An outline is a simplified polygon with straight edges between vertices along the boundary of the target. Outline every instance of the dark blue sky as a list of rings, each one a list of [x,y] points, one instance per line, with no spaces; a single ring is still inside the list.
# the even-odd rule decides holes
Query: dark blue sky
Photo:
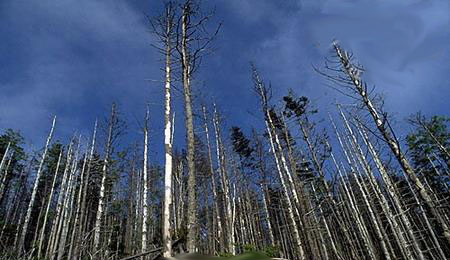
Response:
[[[330,42],[336,37],[343,47],[352,51],[367,70],[363,77],[385,95],[387,108],[400,120],[420,110],[427,114],[450,115],[450,59],[449,48],[450,44],[449,3],[444,0],[398,1],[314,0],[203,0],[206,9],[216,6],[215,22],[222,21],[223,27],[214,45],[217,49],[214,54],[206,58],[194,84],[197,103],[201,100],[208,102],[217,101],[228,123],[247,127],[260,121],[246,111],[257,113],[257,101],[251,89],[249,62],[254,61],[259,68],[264,79],[272,83],[275,99],[291,88],[298,94],[308,96],[317,103],[323,113],[334,108],[328,104],[343,96],[325,86],[325,80],[312,71],[311,64],[322,66],[324,57],[330,54]],[[161,0],[0,0],[0,128],[20,129],[26,138],[36,147],[42,146],[50,125],[52,115],[58,115],[57,136],[63,139],[75,131],[89,134],[95,118],[107,115],[112,101],[118,101],[123,115],[130,122],[129,131],[131,135],[139,133],[136,121],[143,118],[146,102],[150,102],[152,134],[159,141],[162,136],[163,85],[154,80],[162,80],[160,57],[150,44],[154,39],[149,30],[145,15],[155,16],[161,9]],[[181,142],[184,135],[182,95],[175,93],[177,119],[176,131]],[[159,144],[152,147],[153,151],[160,151]]]

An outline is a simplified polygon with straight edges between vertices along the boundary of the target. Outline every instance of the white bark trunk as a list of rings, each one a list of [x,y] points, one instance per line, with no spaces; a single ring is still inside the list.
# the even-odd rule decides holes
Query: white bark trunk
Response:
[[[20,252],[25,249],[24,246],[25,241],[28,230],[28,227],[37,192],[43,167],[44,161],[46,157],[48,149],[48,147],[52,138],[56,120],[56,115],[53,119],[52,126],[49,134],[47,139],[43,154],[42,155],[38,170],[36,174],[34,185],[31,196],[24,222],[21,236],[19,242],[19,252]]]
[[[293,204],[290,197],[287,185],[286,185],[283,174],[278,157],[275,146],[274,147],[273,135],[277,136],[277,133],[272,134],[272,130],[269,126],[269,124],[273,126],[271,118],[267,110],[266,113],[269,122],[266,121],[266,129],[269,135],[269,139],[271,146],[271,150],[273,154],[278,172],[279,174],[279,178],[281,182],[286,199],[288,206],[288,210],[287,208],[289,218],[292,226],[292,230],[294,237],[294,242],[298,251],[300,260],[305,258],[304,249],[302,243],[299,232],[294,213]]]
[[[399,213],[401,220],[406,227],[406,232],[401,230],[401,225],[393,220],[393,227],[396,231],[398,233],[400,246],[405,251],[407,260],[413,257],[409,248],[407,239],[408,235],[412,241],[413,247],[417,255],[418,259],[425,259],[420,247],[419,241],[413,231],[413,227],[408,217],[404,211],[402,207],[401,198],[400,198],[393,182],[387,172],[380,159],[377,152],[370,141],[368,136],[361,126],[359,132],[368,148],[373,160],[374,160],[376,166],[382,177],[383,181],[386,185],[387,190],[390,196],[393,200],[395,206],[399,211]],[[387,205],[387,201],[382,202]],[[389,216],[392,218],[393,216]]]
[[[351,190],[347,185],[340,168],[336,166],[339,174],[342,180],[342,183],[346,192],[347,197],[352,210],[352,214],[356,221],[358,229],[363,238],[364,245],[371,259],[377,259],[376,252],[375,254],[375,249],[369,235],[366,227],[363,220],[362,215],[356,205],[354,197]],[[348,164],[351,166],[352,164],[349,155],[348,155],[340,135],[336,126],[334,122],[330,116],[330,119],[332,123],[337,137],[340,145]]]
[[[147,223],[148,215],[148,163],[148,129],[149,113],[149,109],[147,105],[145,121],[144,132],[144,154],[143,177],[143,215],[142,226],[141,249],[142,253],[147,252],[147,233],[148,227]],[[141,259],[145,260],[146,258],[145,256]]]
[[[99,253],[100,242],[101,224],[104,213],[105,207],[105,202],[106,182],[110,153],[112,142],[112,138],[115,116],[115,103],[112,106],[111,116],[110,120],[109,125],[108,137],[106,145],[105,157],[103,162],[102,173],[102,178],[100,190],[100,194],[98,207],[96,217],[94,232],[94,241],[93,245],[94,249],[94,255]]]
[[[263,112],[266,118],[265,121],[266,130],[268,134],[272,152],[275,160],[276,165],[280,180],[282,185],[288,208],[287,209],[290,222],[291,222],[293,235],[294,237],[295,249],[298,253],[298,257],[301,259],[305,259],[305,252],[304,248],[299,232],[294,213],[294,206],[291,200],[289,192],[288,187],[284,179],[283,173],[280,162],[278,157],[276,148],[275,147],[274,140],[277,140],[277,144],[279,145],[279,140],[278,136],[274,130],[274,126],[268,107],[268,103],[266,95],[266,90],[263,84],[258,75],[254,72],[256,88],[260,95],[262,104]],[[279,156],[283,156],[282,154]],[[282,153],[282,151],[279,152]]]
[[[187,147],[188,179],[188,187],[187,189],[188,193],[187,228],[188,232],[187,237],[187,248],[188,252],[193,253],[197,251],[197,239],[198,235],[197,228],[197,214],[196,191],[196,186],[194,154],[194,135],[193,118],[191,94],[191,87],[190,83],[191,77],[191,62],[189,59],[191,58],[188,47],[189,36],[188,33],[188,24],[191,17],[191,2],[187,0],[182,10],[181,25],[181,49],[182,71],[182,79],[184,92],[185,108],[186,141]]]
[[[66,160],[62,181],[60,185],[57,202],[56,207],[56,213],[52,226],[46,252],[46,258],[52,258],[56,247],[59,235],[59,228],[63,205],[63,199],[65,194],[64,191],[66,188],[69,171],[72,160],[72,155],[73,151],[72,148],[74,140],[72,139],[70,143],[67,151]]]
[[[43,225],[42,226],[40,235],[38,241],[38,258],[42,257],[41,256],[43,246],[45,231],[47,224],[48,215],[50,210],[52,199],[55,189],[56,182],[63,152],[63,150],[61,149],[57,163],[56,169],[54,175],[52,186],[49,197],[44,217]]]
[[[77,201],[75,206],[76,208],[75,218],[74,221],[71,235],[69,251],[67,259],[71,260],[74,252],[74,248],[76,251],[76,245],[77,241],[76,240],[78,232],[78,225],[80,225],[81,206],[81,202],[83,193],[84,181],[86,172],[85,172],[87,164],[89,154],[89,149],[86,149],[84,157],[83,164],[80,175],[80,183],[78,193]],[[73,260],[75,260],[77,256],[75,256]]]
[[[216,146],[216,150],[218,167],[219,174],[221,177],[221,182],[222,188],[224,195],[225,208],[226,214],[226,220],[227,222],[226,229],[228,232],[228,252],[234,255],[236,254],[235,250],[235,246],[233,244],[234,237],[234,233],[232,225],[232,206],[230,202],[231,198],[229,190],[229,185],[228,178],[225,166],[225,158],[222,140],[221,139],[220,129],[220,125],[218,113],[214,103],[214,116],[213,123],[215,131]]]
[[[8,169],[6,169],[4,174],[2,175],[3,168],[6,161],[7,157],[8,156],[11,143],[9,141],[6,149],[3,155],[0,165],[0,179],[0,201],[2,200],[4,191],[5,183],[7,177],[8,171]],[[12,158],[12,154],[11,157],[9,158]]]
[[[86,213],[86,206],[88,187],[90,177],[90,173],[92,165],[92,161],[94,154],[96,142],[97,124],[97,119],[94,124],[94,128],[92,137],[92,141],[90,149],[89,157],[85,158],[88,162],[85,182],[81,182],[82,187],[81,188],[80,194],[82,197],[80,207],[80,215],[79,220],[78,233],[76,239],[74,253],[74,260],[80,258],[81,254],[80,251],[80,247],[82,242],[81,239],[84,235],[83,230],[86,230],[84,225],[87,214]]]
[[[385,125],[385,118],[380,117],[376,109],[368,95],[362,81],[359,77],[359,70],[354,67],[350,62],[346,53],[335,42],[334,45],[335,50],[345,72],[352,82],[356,92],[361,98],[364,105],[371,116],[376,126],[383,138],[387,143],[390,149],[405,173],[415,185],[419,191],[419,195],[425,202],[429,208],[430,213],[434,216],[440,225],[447,243],[450,243],[450,229],[449,227],[438,210],[433,200],[420,179],[419,179],[402,152],[397,141],[394,137],[392,132],[387,129]]]
[[[222,221],[222,217],[220,213],[218,202],[219,198],[217,194],[217,189],[216,185],[215,172],[213,168],[212,157],[211,146],[210,142],[209,133],[208,122],[206,113],[206,109],[203,105],[202,109],[203,111],[204,122],[204,126],[206,138],[208,153],[208,158],[210,169],[213,198],[215,214],[216,218],[215,219],[217,222],[218,233],[217,235],[219,239],[221,250],[223,250],[224,244],[224,239],[223,234],[224,236]]]
[[[59,242],[59,246],[57,260],[61,260],[65,254],[67,250],[66,249],[66,242],[68,233],[69,225],[71,221],[72,212],[73,208],[73,203],[75,195],[75,186],[73,182],[76,177],[76,174],[78,162],[78,158],[80,142],[80,138],[79,140],[78,146],[75,158],[73,162],[72,167],[66,192],[66,197],[64,203],[64,216],[61,220],[62,225],[61,233],[61,237]]]
[[[165,164],[164,191],[163,227],[162,231],[164,248],[163,252],[163,256],[167,258],[172,256],[172,245],[170,230],[170,206],[172,202],[172,146],[173,132],[170,115],[171,115],[171,46],[172,22],[170,18],[171,12],[172,12],[169,5],[166,9],[166,13],[165,20],[166,18],[165,61],[165,101],[164,122],[165,126],[164,131]],[[173,213],[176,214],[175,210]]]

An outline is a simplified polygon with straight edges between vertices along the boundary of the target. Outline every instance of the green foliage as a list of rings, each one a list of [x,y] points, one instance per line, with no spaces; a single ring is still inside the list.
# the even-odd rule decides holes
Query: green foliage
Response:
[[[26,159],[26,156],[22,146],[24,143],[24,139],[18,130],[17,132],[11,129],[7,129],[0,137],[0,157],[2,157],[5,152],[9,142],[10,144],[10,148],[13,153],[13,156],[11,164],[12,164],[11,170],[12,169],[17,166],[21,166],[19,162]]]
[[[251,252],[256,252],[256,247],[253,245],[249,244],[245,244],[244,243],[243,248],[244,253]]]
[[[437,142],[441,143],[448,151],[450,148],[450,133],[446,126],[450,121],[450,117],[434,116],[428,121],[419,114],[416,118],[411,120],[417,126],[414,132],[409,134],[406,139],[413,159],[414,166],[427,168],[430,167],[430,163],[426,156],[433,156],[437,155],[446,161],[449,159],[439,148]]]
[[[306,114],[314,114],[318,112],[318,110],[316,109],[310,109],[310,102],[308,98],[304,96],[303,96],[296,98],[292,90],[290,90],[288,94],[288,95],[283,97],[283,100],[285,104],[283,114],[289,118],[292,117],[296,117],[297,119]]]
[[[237,153],[242,157],[247,158],[252,154],[253,150],[249,145],[251,141],[247,139],[244,135],[239,127],[232,126],[231,131],[231,138],[233,146],[233,150]]]
[[[267,256],[272,258],[275,257],[279,256],[280,250],[279,246],[273,246],[269,245],[263,248],[264,255],[265,254]]]
[[[229,259],[236,260],[258,260],[269,259],[269,257],[259,252],[247,252],[245,253],[231,258]]]
[[[416,127],[414,131],[407,135],[406,139],[413,165],[417,172],[428,180],[434,189],[441,192],[446,190],[442,183],[443,183],[437,172],[445,172],[450,166],[450,159],[446,153],[441,147],[443,146],[447,151],[450,151],[450,132],[447,125],[450,123],[450,118],[441,116],[434,116],[429,119],[427,119],[419,113],[409,121]]]
[[[275,257],[279,255],[279,247],[277,246],[271,246],[269,245],[265,247],[261,250],[258,250],[255,245],[249,244],[242,244],[241,247],[243,251],[243,255],[249,254],[255,256],[255,257],[259,257],[263,256],[264,258],[271,257]]]
[[[218,256],[222,258],[230,258],[234,256],[233,254],[225,252],[219,252]]]

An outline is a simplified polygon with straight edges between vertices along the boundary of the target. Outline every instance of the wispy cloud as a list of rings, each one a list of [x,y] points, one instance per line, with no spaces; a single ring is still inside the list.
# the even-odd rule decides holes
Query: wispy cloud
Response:
[[[209,7],[216,6],[216,17],[225,23],[215,45],[219,48],[214,54],[206,58],[195,82],[197,93],[203,95],[203,99],[214,98],[233,124],[249,125],[254,123],[252,116],[242,111],[254,111],[257,101],[251,90],[249,62],[255,61],[265,78],[272,82],[275,97],[285,94],[288,88],[293,88],[300,94],[309,96],[321,104],[330,103],[338,94],[324,86],[324,80],[312,71],[311,64],[321,65],[324,56],[329,54],[331,40],[337,37],[345,48],[352,50],[367,70],[365,77],[369,83],[376,84],[378,90],[386,94],[386,102],[390,110],[402,117],[420,110],[430,113],[449,113],[448,96],[450,59],[448,49],[450,45],[449,7],[446,1],[338,1],[324,0],[310,1],[286,0],[282,1],[260,0],[223,0],[211,2],[204,1]],[[144,16],[146,11],[151,15],[157,14],[160,4],[148,4],[144,1],[93,1],[89,0],[33,1],[8,0],[0,2],[0,127],[22,129],[29,138],[44,138],[49,126],[51,115],[58,114],[59,128],[66,136],[77,130],[90,129],[95,118],[107,113],[109,104],[114,100],[119,102],[131,118],[141,115],[147,100],[153,103],[155,121],[161,120],[162,90],[157,83],[148,83],[145,79],[161,79],[159,57],[150,46],[151,38]],[[140,6],[145,6],[148,10],[139,10]],[[177,106],[178,115],[182,108]]]
[[[93,123],[95,117],[102,115],[112,100],[118,100],[125,105],[131,104],[134,96],[148,98],[150,91],[143,90],[146,86],[145,79],[151,76],[150,64],[157,62],[148,44],[151,40],[151,36],[148,32],[143,14],[134,9],[125,1],[111,1],[66,0],[62,1],[6,1],[1,4],[2,22],[0,26],[0,32],[5,42],[1,43],[0,54],[1,58],[0,87],[3,93],[0,97],[0,127],[10,127],[24,130],[27,135],[34,129],[33,136],[40,136],[46,130],[51,115],[58,114],[59,120],[58,127],[68,134],[76,129],[81,130]],[[140,98],[138,103],[146,102]]]

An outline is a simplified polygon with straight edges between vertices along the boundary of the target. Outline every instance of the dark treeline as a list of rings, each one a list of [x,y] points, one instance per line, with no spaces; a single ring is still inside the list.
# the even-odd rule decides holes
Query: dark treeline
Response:
[[[49,124],[49,136],[39,151],[26,153],[24,139],[18,130],[4,130],[0,136],[0,259],[120,259],[158,249],[166,258],[182,252],[196,252],[209,255],[227,256],[256,251],[271,257],[291,259],[450,259],[450,227],[449,201],[450,143],[449,118],[441,116],[425,117],[419,113],[410,117],[406,123],[412,130],[405,139],[399,139],[391,117],[384,109],[382,98],[362,79],[363,69],[350,54],[335,41],[325,65],[316,67],[310,73],[319,73],[349,104],[335,104],[335,114],[325,114],[308,99],[292,89],[279,100],[272,99],[272,87],[267,85],[255,66],[250,65],[249,76],[254,82],[248,88],[259,102],[258,113],[262,128],[252,128],[236,126],[228,127],[216,104],[200,105],[193,97],[191,89],[192,79],[221,26],[209,23],[213,15],[203,13],[196,2],[188,0],[181,3],[167,3],[160,16],[150,19],[150,27],[160,41],[153,43],[163,60],[164,117],[164,147],[152,147],[165,152],[164,162],[149,164],[149,139],[156,138],[150,134],[152,114],[148,107],[142,121],[142,138],[135,143],[125,143],[125,120],[114,103],[106,120],[93,123],[93,129],[88,141],[75,134],[70,140],[55,141],[53,137],[58,128],[56,116]],[[185,125],[176,130],[186,134],[186,141],[181,145],[173,146],[174,123],[170,92],[175,84],[183,91]],[[154,259],[150,254],[141,259]]]

